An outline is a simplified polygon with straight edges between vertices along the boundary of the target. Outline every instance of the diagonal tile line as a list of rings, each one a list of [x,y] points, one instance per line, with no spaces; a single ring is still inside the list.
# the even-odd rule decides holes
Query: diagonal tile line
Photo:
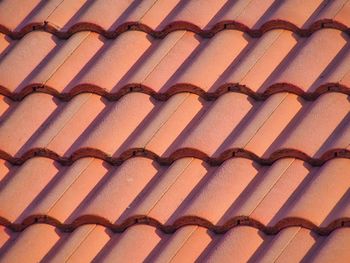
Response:
[[[266,52],[281,36],[282,32],[274,39],[270,45],[266,47],[263,53],[255,62],[249,70],[243,77],[242,79],[244,79],[258,62],[259,62]],[[175,110],[169,117],[159,128],[154,134],[144,147],[146,147],[149,142],[153,139],[158,132],[166,123],[184,102],[186,100],[183,100],[183,101]],[[258,133],[258,132],[269,118],[277,108],[284,100],[286,97],[277,105],[277,106],[275,109],[254,134],[246,144],[245,146],[253,139],[254,135]],[[166,55],[170,52],[177,43],[179,41],[183,38],[184,34],[183,35],[173,46],[169,51],[168,53],[164,55],[162,59],[160,61],[149,74],[149,75],[145,77],[145,81],[147,78],[155,69],[161,62]]]
[[[266,197],[268,194],[277,183],[283,175],[296,159],[293,159],[290,163],[280,175],[278,178],[261,200],[251,212],[251,215],[258,206]],[[288,93],[275,108],[271,114],[269,116],[259,128],[256,132],[250,139],[246,144],[244,147],[249,143],[262,127],[266,122],[278,108],[281,104],[287,97],[290,94]],[[198,228],[197,226],[196,230]],[[187,241],[189,239],[188,237]]]
[[[63,198],[63,196],[69,189],[80,177],[90,165],[94,159],[95,158],[93,158],[86,167],[75,179],[65,190],[52,206],[50,209],[51,210],[56,203],[61,199]],[[185,31],[182,35],[166,53],[154,67],[148,74],[143,80],[144,82],[147,78],[156,68],[161,62],[175,46],[178,42],[182,39],[186,32]],[[150,209],[149,214],[151,211],[165,194],[170,188],[177,180],[186,169],[188,166],[193,160],[193,157],[189,163],[179,175],[175,181],[174,181],[157,201],[154,205],[154,206]],[[88,237],[96,227],[96,225],[94,225],[94,227],[78,245],[74,251],[67,260],[72,256],[75,251],[79,249],[79,248],[82,244]],[[154,134],[146,144],[145,147],[149,142],[156,134],[159,130],[166,122],[167,121],[165,121]],[[74,117],[76,113],[83,105],[82,104],[71,117],[67,122],[67,123]],[[175,110],[175,112],[182,105],[185,100],[190,94],[188,94],[183,101]],[[85,37],[79,46],[83,43],[87,37]],[[174,112],[169,116],[168,121],[172,115]],[[87,103],[88,99],[83,103],[83,104]],[[55,137],[59,135],[57,133]],[[75,49],[72,53],[76,50],[77,49]],[[61,130],[64,128],[63,126]],[[64,61],[62,64],[63,65]]]
[[[259,57],[253,64],[250,68],[244,75],[241,80],[242,83],[247,76],[253,69],[256,64],[264,57],[266,53],[271,47],[275,45],[277,41],[281,38],[282,35],[285,30],[281,30],[281,31],[270,44],[266,47],[265,47],[263,52]]]
[[[284,102],[289,95],[289,94],[287,91],[285,95],[278,104],[263,122],[251,137],[246,143],[243,147],[243,148],[247,148],[246,147],[252,140],[262,128],[265,124],[272,116],[278,109],[280,105]],[[263,105],[259,106],[262,107],[262,106]]]
[[[177,248],[174,254],[167,262],[168,263],[172,262],[176,256],[177,256],[180,251],[188,241],[194,233],[198,228],[198,226],[193,226],[193,230],[188,234],[185,240],[184,239],[179,248],[178,249]]]
[[[97,225],[89,225],[90,227],[89,231],[88,231],[80,241],[71,252],[68,257],[64,260],[64,262],[68,262],[70,259],[75,253],[84,242],[90,235],[93,231],[95,228],[96,230]]]
[[[64,195],[69,189],[80,177],[88,168],[92,162],[95,158],[92,158],[90,162],[87,164],[85,168],[75,179],[64,191],[56,201],[50,208],[49,211],[53,209],[53,208],[57,202],[62,199]],[[174,44],[166,53],[148,74],[143,80],[144,82],[147,78],[155,69],[159,64],[174,47],[178,42],[181,38],[182,39],[186,32],[183,33],[183,34]],[[77,246],[67,260],[73,255],[75,251],[79,249],[79,248],[82,244],[89,236],[96,227],[96,225],[94,225],[94,226],[85,237]],[[89,95],[89,97],[76,111],[66,123],[67,124],[75,115],[83,105],[87,102],[90,97]],[[86,39],[87,37],[90,33],[79,43],[78,47],[68,56],[71,56]],[[65,63],[68,58],[51,74],[50,79],[58,69]],[[56,135],[56,136],[54,136],[50,142],[54,139],[64,127],[66,125],[64,125]],[[187,167],[187,165],[185,168],[179,176],[184,172]],[[183,102],[176,108],[177,110]],[[164,125],[164,124],[156,131],[157,133],[160,128]],[[154,137],[155,134],[154,134],[150,140]],[[159,199],[155,205],[154,206],[158,203],[160,199]],[[189,162],[191,163],[193,159]],[[186,96],[185,100],[188,96]],[[46,83],[49,79],[45,82]]]
[[[301,227],[298,227],[298,228],[293,236],[292,236],[281,250],[273,261],[274,263],[277,262],[277,261],[281,256],[286,249],[291,243],[295,238],[300,231],[301,229]]]
[[[241,8],[240,12],[237,13],[236,16],[235,15],[232,19],[236,20],[237,19],[242,15],[244,11],[254,0],[247,0],[243,3],[246,4]]]
[[[159,65],[167,56],[174,48],[184,37],[186,33],[185,30],[182,34],[175,42],[160,59],[158,62],[149,72],[143,79],[140,83],[144,83],[147,79],[156,69]],[[181,102],[174,110],[169,116],[158,128],[153,134],[149,140],[145,143],[144,148],[148,147],[147,146],[161,129],[171,118],[184,103],[188,97],[189,97],[190,93],[187,93],[187,95]]]
[[[187,93],[185,97],[182,100],[170,114],[166,120],[164,120],[154,133],[152,135],[146,143],[145,143],[143,148],[146,148],[148,144],[149,144],[162,128],[172,117],[179,109],[185,102],[190,96],[190,93]]]
[[[62,3],[66,0],[61,0],[60,4],[59,2],[58,4],[47,16],[44,22],[46,22],[51,16],[59,7],[60,5],[61,7]],[[56,24],[55,26],[57,26]]]
[[[68,55],[56,68],[45,81],[43,84],[44,86],[54,75],[65,63],[79,48],[88,37],[90,34],[89,32],[79,43]],[[92,94],[89,94],[86,99],[82,102],[80,106],[76,108],[76,109],[70,117],[66,121],[46,145],[48,147],[50,143],[54,140],[65,127],[75,116],[78,111],[87,103]]]
[[[281,256],[283,253],[295,238],[300,231],[302,229],[299,227],[295,234],[292,236],[288,242],[283,248],[276,258],[273,262],[277,262],[277,261]],[[333,18],[337,16],[337,15],[349,1],[345,1],[342,6],[338,9],[336,13],[333,17]],[[349,71],[347,71],[342,77],[339,81],[340,82],[341,82]],[[344,148],[348,148],[350,146],[350,142],[349,145],[346,147]],[[295,160],[294,158],[293,163]]]
[[[71,116],[65,121],[61,127],[56,133],[49,141],[46,145],[47,148],[49,148],[49,146],[51,143],[60,133],[67,125],[75,116],[86,103],[87,105],[87,103],[92,96],[92,94],[88,94],[88,95],[85,99],[75,110]]]
[[[176,177],[170,185],[168,185],[168,186],[161,195],[154,203],[152,207],[147,210],[146,215],[149,215],[155,207],[160,201],[163,197],[170,189],[178,180],[181,176],[187,169],[193,161],[194,159],[195,158],[190,158],[189,162],[186,165]]]
[[[280,174],[273,184],[270,186],[268,190],[262,197],[256,205],[251,211],[249,214],[250,217],[258,207],[265,199],[272,190],[277,183],[279,182],[282,177],[291,166],[294,162],[297,159],[292,159],[290,163],[288,165]]]
[[[91,33],[92,32],[90,32],[86,34],[86,35],[72,51],[66,57],[62,63],[57,66],[57,67],[51,74],[43,84],[45,85],[53,76],[65,63],[79,48],[86,40]],[[173,48],[184,35],[185,31],[182,35],[166,53],[154,67],[144,79],[143,81],[147,80],[146,79],[154,70],[164,58]],[[87,103],[88,99],[73,113],[71,117],[61,128],[52,139],[51,139],[49,143],[53,141],[58,135],[59,133],[66,125],[71,119],[75,117],[76,114],[85,103]],[[48,19],[51,14],[62,4],[64,0],[62,0],[58,6],[51,12],[47,18]],[[142,17],[151,9],[158,0],[154,2],[152,6],[146,11]]]
[[[139,19],[138,21],[141,22],[142,20],[148,13],[159,1],[160,0],[155,0],[153,3],[144,13]]]
[[[64,190],[61,194],[49,208],[48,207],[47,214],[51,213],[50,212],[58,202],[62,199],[64,195],[70,188],[80,177],[86,171],[90,165],[94,160],[96,158],[91,158],[90,162],[86,165],[84,169],[81,170],[81,171],[76,177]]]
[[[344,2],[341,6],[340,8],[339,6],[339,8],[333,16],[332,18],[334,18],[338,15],[341,10],[342,12],[342,10],[349,1],[349,0],[345,1]]]
[[[350,71],[346,71],[343,76],[342,76],[338,82],[339,83],[341,83],[348,74],[350,74]]]
[[[265,54],[270,47],[280,38],[283,32],[283,30],[268,47],[267,46],[263,53],[259,58],[252,66],[242,79],[244,79],[252,69],[261,59]],[[277,109],[286,98],[287,97],[289,93],[287,93],[285,97],[282,100],[276,107],[273,111],[263,123],[256,131],[245,145],[244,147],[248,146],[247,145],[253,138],[267,121]],[[185,244],[192,235],[198,228],[197,226],[194,230],[184,242],[173,257],[169,262],[174,258],[179,251]],[[243,8],[241,12],[241,13],[243,12],[245,8]],[[240,15],[239,13],[237,16]]]
[[[87,34],[86,32],[84,38],[80,40],[80,41],[72,51],[68,54],[67,55],[62,62],[58,65],[57,66],[47,78],[44,82],[43,85],[45,85],[54,75],[65,63],[79,48],[85,41],[88,37],[89,35],[90,37],[91,32],[88,32]]]
[[[254,137],[264,125],[270,118],[273,114],[287,97],[286,95],[282,100],[276,107],[273,111],[263,123],[256,131],[254,134],[244,146],[244,149]],[[280,37],[285,30],[283,30],[278,36],[265,50],[265,51],[259,58],[245,75],[242,79],[243,80],[253,68],[257,63],[257,62],[261,60],[261,59],[265,54],[268,49],[273,46]],[[335,15],[334,14],[333,18],[341,11],[344,6],[348,1],[346,1],[339,9]],[[344,78],[347,73],[345,73],[341,80],[339,82]],[[291,94],[288,91],[287,95]]]
[[[142,85],[147,79],[156,69],[159,65],[164,59],[174,48],[179,42],[180,41],[183,39],[187,32],[185,31],[183,31],[182,35],[176,40],[172,46],[171,45],[165,54],[164,54],[156,64],[143,79],[141,82]]]
[[[45,85],[53,76],[64,64],[79,48],[88,37],[91,33],[89,32],[80,42],[76,47],[64,60],[61,64],[57,66],[57,67],[48,78],[44,83]],[[47,146],[59,135],[60,131],[62,131],[69,121],[75,117],[76,113],[80,110],[82,106],[86,104],[91,96],[91,94],[76,110],[61,128],[56,134],[49,142]],[[76,178],[65,190],[60,197],[52,206],[49,210],[50,211],[57,202],[62,198],[64,194],[70,187],[80,176],[80,175],[84,173],[86,169],[87,169],[94,159],[94,157],[85,168]],[[155,66],[151,72],[146,76],[144,80],[148,77],[148,75],[152,73],[152,72],[159,64],[163,59],[172,49],[176,44],[182,37],[184,33],[174,44]],[[62,0],[60,4],[64,1],[65,0]],[[48,17],[54,12],[53,10],[50,15]],[[153,7],[155,3],[151,6]],[[59,8],[57,6],[55,9]],[[150,11],[148,9],[146,12]]]

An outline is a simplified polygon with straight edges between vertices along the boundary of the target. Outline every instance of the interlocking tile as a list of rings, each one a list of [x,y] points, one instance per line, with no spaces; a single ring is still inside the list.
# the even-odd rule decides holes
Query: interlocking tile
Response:
[[[227,262],[347,262],[349,257],[350,193],[350,52],[349,46],[350,0],[322,1],[201,1],[154,0],[138,1],[67,1],[33,1],[1,1],[0,10],[0,262],[76,262],[80,261],[133,262]]]

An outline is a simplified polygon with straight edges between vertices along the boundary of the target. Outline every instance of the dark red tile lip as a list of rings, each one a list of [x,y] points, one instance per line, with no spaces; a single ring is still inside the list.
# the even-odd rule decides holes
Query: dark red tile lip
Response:
[[[88,224],[94,224],[103,226],[114,232],[120,233],[135,225],[148,225],[156,228],[166,234],[171,234],[175,232],[179,229],[185,226],[198,226],[203,227],[216,234],[223,234],[235,227],[242,226],[247,226],[255,228],[261,231],[267,235],[276,235],[282,230],[289,227],[299,227],[308,229],[316,234],[323,236],[327,236],[333,231],[340,228],[350,227],[350,217],[345,217],[339,218],[331,222],[328,226],[322,227],[318,226],[309,220],[304,218],[296,217],[291,217],[282,219],[273,226],[267,226],[255,219],[248,216],[237,216],[230,219],[222,225],[216,225],[204,218],[193,215],[185,216],[179,218],[172,224],[163,224],[156,219],[145,215],[137,215],[127,218],[120,224],[114,224],[104,217],[96,215],[84,215],[77,218],[72,223],[63,223],[53,217],[46,215],[31,215],[22,221],[22,223],[13,223],[3,217],[0,217],[0,225],[1,225],[15,232],[20,232],[24,230],[28,227],[35,224],[46,224],[51,225],[63,232],[72,232],[79,227]]]
[[[69,156],[62,156],[52,150],[45,148],[34,148],[27,151],[19,157],[15,157],[0,149],[0,158],[8,162],[13,165],[21,165],[28,160],[37,157],[42,157],[51,159],[62,165],[67,166],[71,165],[76,161],[80,159],[90,157],[100,159],[114,166],[119,166],[124,162],[131,158],[140,157],[148,158],[156,162],[160,165],[169,166],[175,161],[179,159],[189,157],[199,159],[211,166],[218,166],[227,160],[233,158],[244,158],[249,159],[261,165],[271,165],[278,160],[284,158],[294,158],[299,159],[315,167],[321,166],[329,160],[337,158],[345,158],[350,159],[350,150],[341,148],[331,149],[325,152],[318,158],[313,158],[301,150],[287,148],[285,149],[279,149],[274,152],[267,158],[263,158],[248,150],[240,148],[235,148],[229,149],[223,152],[217,157],[212,157],[203,152],[198,149],[190,148],[181,148],[174,151],[173,153],[166,157],[159,156],[158,154],[149,150],[142,148],[132,148],[125,151],[118,156],[117,157],[111,156],[99,149],[86,147],[78,149]]]
[[[109,101],[117,101],[129,93],[137,92],[146,94],[158,101],[166,101],[176,94],[183,93],[190,93],[195,94],[207,101],[212,101],[217,99],[228,92],[235,92],[244,94],[255,100],[260,101],[266,100],[271,96],[278,93],[287,92],[292,93],[302,98],[307,101],[314,101],[322,95],[328,93],[335,92],[344,94],[350,96],[350,87],[339,83],[331,82],[320,85],[312,92],[305,92],[302,88],[290,83],[284,83],[275,83],[270,86],[263,92],[257,92],[246,86],[238,83],[226,83],[221,85],[213,92],[207,92],[200,87],[190,83],[178,83],[170,87],[164,92],[157,92],[150,87],[139,83],[131,83],[124,86],[116,92],[109,92],[97,85],[87,83],[78,85],[72,88],[72,90],[66,93],[60,92],[53,87],[37,83],[30,84],[25,87],[19,92],[12,92],[5,87],[0,85],[0,94],[14,101],[21,101],[27,96],[37,93],[42,93],[51,95],[61,101],[69,101],[79,94],[88,93],[99,95]]]
[[[58,28],[46,21],[37,23],[33,23],[26,25],[19,31],[12,31],[4,25],[0,25],[0,33],[2,33],[13,39],[20,39],[25,35],[34,31],[44,31],[52,34],[61,39],[67,39],[77,32],[85,31],[89,31],[97,33],[108,39],[115,39],[121,34],[128,31],[139,31],[144,32],[152,36],[152,37],[161,39],[171,32],[182,30],[190,31],[204,38],[211,38],[217,33],[223,30],[237,30],[245,33],[254,38],[259,38],[266,32],[277,29],[282,29],[290,31],[302,37],[307,37],[317,31],[325,28],[336,29],[350,35],[350,28],[338,21],[330,19],[322,19],[314,22],[307,28],[300,28],[293,23],[285,20],[278,19],[265,22],[259,29],[253,29],[242,23],[232,20],[221,21],[213,25],[211,29],[205,30],[190,22],[184,21],[175,21],[167,25],[161,30],[155,30],[147,25],[137,22],[130,21],[122,24],[112,31],[108,31],[99,25],[88,22],[81,22],[73,25],[66,31],[60,31]]]

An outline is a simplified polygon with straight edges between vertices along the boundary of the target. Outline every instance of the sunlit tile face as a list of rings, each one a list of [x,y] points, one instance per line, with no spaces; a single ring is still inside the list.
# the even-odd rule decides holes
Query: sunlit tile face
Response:
[[[63,0],[41,1],[2,0],[0,4],[0,262],[345,262],[349,261],[350,175],[350,1],[254,0],[223,1],[133,0]]]

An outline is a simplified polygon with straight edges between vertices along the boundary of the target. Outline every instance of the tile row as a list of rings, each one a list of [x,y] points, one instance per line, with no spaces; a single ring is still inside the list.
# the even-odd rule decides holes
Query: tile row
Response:
[[[147,159],[139,157],[129,160],[117,168],[106,167],[99,159],[87,158],[77,161],[70,167],[58,167],[52,161],[42,158],[33,158],[20,167],[2,168],[11,170],[3,178],[0,184],[0,215],[13,223],[20,223],[31,215],[42,214],[47,215],[65,223],[70,223],[82,215],[95,215],[105,218],[113,223],[121,224],[127,219],[136,215],[150,216],[163,224],[171,224],[178,219],[185,216],[199,216],[217,225],[222,225],[235,216],[248,216],[268,226],[274,226],[283,218],[296,217],[306,219],[318,226],[326,227],[334,220],[350,216],[349,200],[350,196],[350,159],[334,159],[319,168],[311,167],[302,161],[290,158],[277,161],[271,167],[256,165],[249,160],[240,158],[229,160],[217,168],[207,166],[197,159],[185,158],[177,161],[170,167],[161,167]]]
[[[327,237],[314,236],[310,231],[296,227],[285,229],[275,236],[266,236],[253,228],[245,227],[238,227],[223,235],[212,235],[202,228],[191,226],[180,229],[173,235],[165,235],[148,226],[137,226],[130,228],[122,234],[112,234],[100,226],[90,225],[83,226],[71,234],[57,233],[53,227],[46,225],[34,225],[20,234],[7,234],[4,230],[0,230],[1,241],[6,243],[0,250],[3,256],[0,262],[18,261],[69,262],[99,260],[106,262],[120,262],[116,260],[139,262],[191,262],[205,258],[208,262],[229,261],[235,258],[239,262],[243,262],[259,260],[259,262],[293,262],[297,261],[318,262],[347,262],[349,255],[350,230],[346,228],[337,230]]]
[[[124,152],[133,148],[147,149],[161,156],[168,157],[177,150],[183,148],[194,148],[214,157],[219,157],[226,149],[241,148],[250,151],[264,158],[268,158],[275,152],[282,149],[293,149],[298,150],[312,157],[318,158],[331,149],[349,149],[350,135],[350,104],[348,95],[337,93],[326,93],[313,102],[303,101],[294,94],[284,93],[275,94],[263,102],[252,101],[248,96],[237,93],[227,93],[214,102],[202,101],[197,95],[186,93],[175,95],[165,102],[156,102],[147,95],[140,93],[130,93],[116,102],[108,102],[93,94],[85,94],[79,95],[69,102],[57,102],[48,94],[33,94],[27,97],[21,102],[9,105],[5,103],[0,123],[0,149],[10,155],[20,157],[26,152],[34,148],[47,148],[62,156],[69,156],[81,148],[90,147],[103,151],[108,155],[118,157]]]
[[[264,92],[275,83],[290,83],[304,91],[313,92],[324,83],[338,83],[350,87],[350,54],[348,42],[349,37],[334,29],[322,29],[306,39],[295,37],[291,32],[283,30],[272,30],[258,39],[252,39],[237,31],[222,31],[210,39],[200,39],[190,32],[182,31],[173,32],[162,40],[151,39],[143,32],[128,31],[115,40],[104,40],[95,33],[89,32],[79,32],[67,40],[60,40],[46,32],[32,32],[19,41],[9,41],[0,38],[2,51],[0,57],[0,86],[5,88],[10,92],[20,92],[33,85],[39,88],[43,86],[51,87],[59,92],[68,92],[77,87],[86,84],[95,85],[108,92],[116,92],[130,83],[137,83],[151,88],[156,92],[165,92],[178,83],[189,83],[206,91],[213,92],[226,83],[237,83],[246,86],[255,92]],[[228,46],[227,43],[236,43]]]
[[[46,2],[42,2],[38,0],[23,1],[2,1],[0,8],[1,17],[0,24],[12,30],[18,31],[27,25],[46,22],[65,30],[78,23],[85,22],[96,24],[107,30],[112,30],[126,22],[133,21],[143,23],[154,29],[160,29],[173,21],[188,21],[202,28],[208,28],[221,21],[233,19],[250,27],[259,27],[266,21],[279,19],[289,21],[300,27],[306,25],[323,18],[332,18],[349,26],[349,17],[350,3],[345,0],[326,2],[319,0],[305,2],[300,0],[292,0],[277,2],[271,0],[262,2],[257,0],[249,1],[242,0],[233,2],[221,0],[220,1],[210,0],[203,4],[199,1],[181,2],[174,0],[150,0],[134,2],[130,0],[121,1],[113,0],[106,1],[64,0],[57,0]]]

